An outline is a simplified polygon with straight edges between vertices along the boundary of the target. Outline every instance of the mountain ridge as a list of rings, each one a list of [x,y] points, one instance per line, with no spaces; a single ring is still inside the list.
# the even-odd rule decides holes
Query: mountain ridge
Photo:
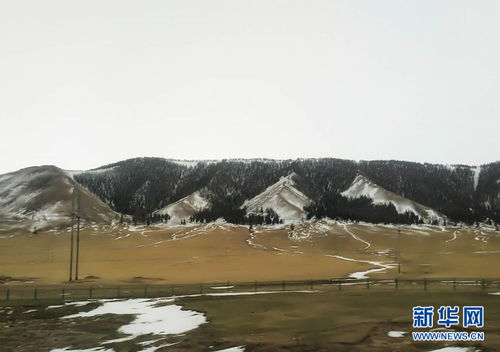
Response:
[[[334,204],[352,207],[366,207],[365,211],[375,211],[364,200],[334,199],[349,188],[358,175],[362,175],[378,186],[401,197],[424,206],[456,222],[493,221],[500,223],[500,162],[484,164],[479,168],[466,165],[451,165],[409,162],[392,160],[358,161],[331,158],[293,159],[280,160],[268,159],[237,159],[183,161],[163,158],[133,158],[85,171],[67,171],[68,175],[115,211],[141,219],[196,192],[210,205],[191,216],[195,221],[212,221],[222,217],[229,221],[244,222],[249,211],[243,206],[284,177],[294,173],[293,187],[311,201],[304,209],[307,218],[323,213],[336,213],[324,208]],[[374,219],[396,219],[397,209],[385,209],[373,208],[382,214]],[[398,221],[416,221],[414,217],[402,219],[399,215]],[[355,218],[359,212],[350,212]]]
[[[236,211],[244,201],[253,198],[282,177],[294,172],[298,175],[296,188],[315,203],[327,192],[340,193],[349,187],[357,174],[361,173],[380,186],[403,197],[430,207],[456,221],[472,222],[482,219],[494,219],[499,222],[500,202],[498,195],[500,191],[496,180],[500,179],[500,162],[483,164],[478,174],[474,172],[476,168],[468,165],[447,165],[388,160],[362,161],[328,158],[273,160],[269,159],[241,159],[204,162],[202,159],[189,167],[161,158],[137,158],[106,165],[98,169],[114,167],[111,178],[127,177],[127,181],[121,184],[126,190],[129,186],[136,190],[148,180],[152,181],[145,191],[147,199],[144,212],[150,212],[182,198],[195,191],[200,190],[204,197],[211,201],[213,207],[226,209],[222,211],[213,211],[211,217],[223,217],[232,213],[242,215]],[[113,194],[117,183],[106,179],[106,172],[97,175],[89,173],[75,176],[78,181],[90,189],[103,194]],[[120,210],[129,214],[135,212],[135,204],[132,198],[120,205]],[[167,181],[156,188],[154,178],[159,178]],[[143,169],[138,176],[136,172],[139,167]]]

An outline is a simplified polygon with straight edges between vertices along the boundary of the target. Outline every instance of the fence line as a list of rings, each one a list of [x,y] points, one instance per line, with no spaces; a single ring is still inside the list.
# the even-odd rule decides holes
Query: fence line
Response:
[[[241,282],[224,282],[170,285],[147,284],[143,285],[133,284],[114,286],[91,285],[83,287],[70,287],[73,285],[57,286],[34,286],[30,287],[22,286],[15,286],[0,288],[0,304],[6,304],[10,302],[27,301],[36,302],[51,301],[67,301],[106,298],[134,298],[163,297],[185,295],[216,294],[244,292],[302,290],[312,290],[327,286],[336,287],[339,291],[351,288],[363,288],[368,290],[372,287],[383,287],[398,290],[402,290],[409,287],[414,288],[418,287],[425,291],[435,287],[449,287],[455,292],[461,287],[477,287],[483,290],[495,288],[500,290],[500,279],[410,279],[352,279],[338,278],[340,279],[263,281]]]

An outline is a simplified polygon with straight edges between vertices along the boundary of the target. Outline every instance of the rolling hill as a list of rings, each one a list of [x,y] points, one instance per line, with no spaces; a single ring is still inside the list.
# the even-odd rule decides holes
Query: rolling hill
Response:
[[[119,215],[107,205],[76,182],[64,171],[54,166],[39,166],[26,168],[11,173],[0,175],[0,228],[7,229],[14,229],[18,228],[30,230],[69,225],[74,190],[80,194],[80,212],[82,221],[96,223],[109,223],[120,218]]]

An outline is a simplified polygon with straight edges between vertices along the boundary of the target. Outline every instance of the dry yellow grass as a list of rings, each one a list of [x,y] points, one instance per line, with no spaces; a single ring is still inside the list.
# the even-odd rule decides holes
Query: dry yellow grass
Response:
[[[500,232],[483,229],[440,229],[436,227],[423,229],[403,227],[400,233],[396,227],[336,224],[321,221],[297,225],[293,233],[287,228],[257,227],[255,233],[250,234],[248,228],[243,226],[213,224],[167,228],[148,227],[136,229],[123,225],[86,228],[81,231],[80,278],[95,276],[95,284],[112,285],[126,282],[154,283],[158,284],[266,280],[317,279],[345,277],[354,272],[367,270],[378,266],[360,262],[348,261],[330,256],[336,255],[357,260],[395,263],[399,248],[401,252],[402,273],[398,275],[395,268],[371,274],[374,278],[467,278],[490,278],[500,276],[497,269],[500,263]],[[61,284],[68,280],[69,262],[69,233],[65,231],[54,231],[36,235],[0,233],[0,275],[18,278],[32,278],[36,284]],[[24,284],[12,282],[8,284]]]

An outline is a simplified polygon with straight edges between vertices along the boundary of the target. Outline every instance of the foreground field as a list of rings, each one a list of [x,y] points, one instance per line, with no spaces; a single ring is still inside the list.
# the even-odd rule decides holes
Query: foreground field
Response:
[[[399,278],[498,278],[500,261],[500,233],[491,228],[444,228],[427,226],[403,227],[340,223],[329,221],[317,221],[296,225],[292,232],[290,226],[256,227],[251,233],[248,227],[220,223],[173,227],[131,227],[124,225],[85,228],[81,231],[80,280],[82,285],[118,285],[126,283],[158,284],[268,280],[321,279],[348,277]],[[35,235],[0,233],[0,284],[17,285],[60,285],[68,281],[69,265],[69,231],[52,231]],[[401,273],[397,270],[399,258]]]
[[[264,291],[258,294],[250,292],[246,294],[227,293],[156,299],[137,299],[110,301],[89,301],[58,305],[0,307],[0,335],[3,351],[45,352],[74,351],[78,350],[108,352],[217,351],[232,347],[235,351],[432,351],[446,346],[463,347],[452,351],[497,351],[500,347],[500,297],[478,289],[462,288],[457,293],[440,287],[418,292],[413,289],[396,290],[382,287],[367,290],[360,287],[346,287],[340,292],[333,286],[323,286],[316,289],[285,292]],[[485,309],[485,342],[413,342],[411,335],[413,330],[411,313],[413,305],[483,305]],[[456,326],[447,331],[473,331]]]
[[[3,351],[54,352],[85,350],[94,352],[215,351],[231,348],[236,351],[432,351],[445,346],[463,347],[460,352],[494,351],[500,349],[500,310],[498,288],[500,256],[500,233],[489,228],[396,227],[321,221],[295,225],[252,228],[221,223],[172,227],[130,227],[126,225],[103,227],[88,227],[81,231],[80,281],[68,284],[69,258],[69,231],[53,231],[36,235],[0,233],[0,311],[0,335]],[[482,305],[486,308],[485,342],[417,343],[411,339],[411,308],[417,305]],[[357,286],[334,278],[362,278]],[[486,280],[487,285],[470,286],[469,278]],[[456,277],[458,285],[442,281]],[[96,297],[121,298],[117,300],[88,299]],[[299,286],[290,280],[304,280]],[[276,281],[273,286],[262,281]]]

